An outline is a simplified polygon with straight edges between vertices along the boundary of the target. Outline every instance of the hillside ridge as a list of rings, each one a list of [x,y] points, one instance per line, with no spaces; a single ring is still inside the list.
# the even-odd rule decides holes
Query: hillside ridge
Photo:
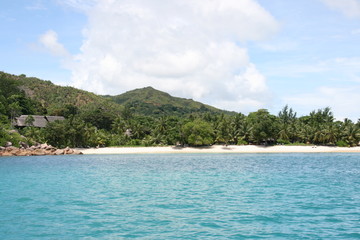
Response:
[[[87,111],[91,109],[100,109],[103,111],[119,114],[125,107],[130,107],[136,114],[152,116],[167,115],[175,115],[180,116],[184,114],[203,113],[212,113],[235,114],[232,112],[218,109],[209,105],[189,99],[171,96],[170,94],[156,89],[151,86],[136,89],[117,95],[98,95],[94,93],[73,87],[67,86],[60,86],[55,84],[48,80],[44,80],[34,77],[27,77],[23,74],[19,76],[3,72],[0,72],[1,75],[17,81],[20,88],[24,92],[26,96],[35,101],[40,103],[43,108],[46,109],[48,114],[57,115],[63,115],[64,109],[72,106],[81,111]]]

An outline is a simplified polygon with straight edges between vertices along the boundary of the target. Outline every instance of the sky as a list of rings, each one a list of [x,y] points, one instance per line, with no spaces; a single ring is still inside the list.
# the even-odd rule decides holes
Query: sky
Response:
[[[338,120],[349,118],[356,122],[360,116],[360,0],[304,0],[298,1],[276,0],[58,0],[1,0],[0,5],[0,71],[18,75],[22,74],[50,81],[58,85],[71,86],[100,94],[117,95],[133,89],[150,86],[178,97],[190,98],[219,108],[248,114],[261,108],[267,108],[272,114],[276,114],[286,105],[294,109],[300,116],[307,115],[314,110],[330,107]]]

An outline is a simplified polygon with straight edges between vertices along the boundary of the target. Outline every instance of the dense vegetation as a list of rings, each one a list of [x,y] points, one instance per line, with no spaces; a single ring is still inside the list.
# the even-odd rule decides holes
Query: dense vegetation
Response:
[[[188,99],[176,98],[149,87],[132,91],[118,96],[100,96],[70,87],[59,87],[50,82],[34,78],[28,78],[24,75],[16,76],[0,72],[0,147],[9,141],[16,145],[21,141],[31,144],[38,142],[46,142],[57,147],[79,147],[137,145],[149,146],[156,145],[172,145],[176,144],[198,146],[217,144],[312,144],[338,146],[355,146],[359,144],[360,138],[360,121],[355,123],[348,119],[336,122],[330,108],[326,108],[312,111],[309,115],[298,117],[292,108],[285,106],[276,116],[271,114],[265,109],[261,109],[248,115],[220,110]],[[66,116],[66,121],[59,121],[48,124],[46,128],[38,128],[31,126],[15,130],[11,123],[13,118],[23,114],[56,115]]]
[[[187,114],[196,113],[203,113],[207,112],[214,113],[235,114],[235,112],[231,112],[220,110],[211,106],[207,105],[188,99],[180,98],[171,96],[167,93],[159,91],[151,87],[147,87],[142,89],[136,89],[117,96],[105,96],[106,98],[111,100],[119,104],[124,105],[131,107],[134,111],[140,113],[144,115],[158,116],[165,115],[171,115],[182,116]]]

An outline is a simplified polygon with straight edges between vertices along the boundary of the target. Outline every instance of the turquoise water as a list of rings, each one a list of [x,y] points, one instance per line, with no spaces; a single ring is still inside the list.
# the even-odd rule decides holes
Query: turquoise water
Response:
[[[333,154],[185,154],[163,155],[99,155],[26,157],[0,157],[0,239],[360,239],[360,154]]]

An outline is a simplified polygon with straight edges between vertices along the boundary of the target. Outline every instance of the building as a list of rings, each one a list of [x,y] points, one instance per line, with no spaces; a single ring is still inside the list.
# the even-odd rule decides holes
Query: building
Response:
[[[58,120],[61,121],[65,120],[65,118],[61,116],[49,116],[31,115],[21,115],[20,117],[16,117],[13,122],[13,125],[17,127],[25,127],[30,126],[42,128],[47,126],[46,125],[50,122],[53,122]]]

